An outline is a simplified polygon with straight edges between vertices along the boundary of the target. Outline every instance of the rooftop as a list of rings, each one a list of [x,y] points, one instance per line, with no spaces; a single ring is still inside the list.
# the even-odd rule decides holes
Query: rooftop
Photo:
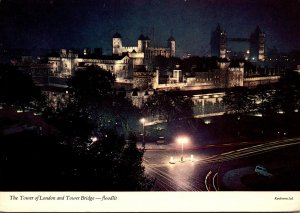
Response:
[[[120,34],[117,32],[113,35],[113,38],[122,38]]]
[[[175,41],[175,38],[172,36],[170,36],[168,40],[169,41]]]

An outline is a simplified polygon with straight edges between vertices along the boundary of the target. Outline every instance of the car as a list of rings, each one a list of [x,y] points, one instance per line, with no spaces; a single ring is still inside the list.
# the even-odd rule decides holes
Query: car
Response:
[[[266,177],[270,177],[273,175],[269,172],[268,171],[265,167],[264,167],[260,165],[257,165],[255,168],[255,172],[259,175],[261,175]]]
[[[162,144],[166,143],[165,142],[165,138],[163,137],[159,137],[157,141],[156,142],[157,145]]]

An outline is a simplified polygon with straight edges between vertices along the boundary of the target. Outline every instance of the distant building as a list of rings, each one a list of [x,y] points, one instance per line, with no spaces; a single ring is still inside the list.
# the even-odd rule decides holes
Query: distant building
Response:
[[[37,57],[35,58],[31,56],[22,56],[20,60],[13,60],[11,63],[16,66],[17,66],[19,70],[31,76],[32,79],[35,84],[39,86],[46,85],[48,84],[48,79],[50,68],[49,64],[47,63],[47,59],[42,57]]]
[[[94,65],[111,72],[115,75],[116,79],[119,80],[125,79],[129,77],[128,68],[129,64],[130,64],[128,55],[110,55],[110,56],[98,54],[92,55],[85,51],[84,54],[80,55],[77,53],[75,53],[71,50],[61,49],[60,53],[52,55],[48,57],[48,62],[50,66],[50,74],[58,77],[67,78],[73,75],[76,70],[81,69],[88,66]]]
[[[218,59],[215,68],[214,66],[201,69],[192,66],[193,71],[191,73],[183,72],[180,66],[176,65],[174,69],[166,75],[161,75],[161,71],[158,67],[154,72],[150,72],[145,69],[137,71],[133,78],[133,86],[134,90],[128,96],[133,102],[134,106],[141,107],[145,103],[148,98],[151,91],[177,92],[178,94],[191,95],[194,105],[194,114],[196,117],[200,117],[220,115],[224,113],[224,109],[222,99],[225,93],[225,89],[239,86],[254,87],[260,84],[268,84],[277,82],[280,78],[277,72],[273,73],[267,70],[263,69],[253,75],[245,76],[245,62],[241,60]]]
[[[155,47],[151,46],[151,41],[148,36],[140,35],[137,41],[137,46],[124,46],[121,35],[117,32],[112,39],[112,55],[102,55],[102,50],[98,48],[94,50],[87,48],[80,50],[70,50],[62,49],[58,52],[48,55],[45,59],[33,60],[31,56],[22,57],[21,62],[16,62],[18,67],[30,73],[35,81],[42,87],[47,97],[50,104],[55,110],[66,106],[67,102],[72,99],[73,92],[70,91],[66,82],[78,70],[83,70],[90,66],[97,66],[112,73],[116,78],[115,88],[126,89],[126,95],[136,107],[142,107],[145,102],[155,92],[174,92],[185,95],[191,95],[193,101],[195,105],[194,110],[195,116],[205,117],[211,115],[219,115],[224,113],[224,109],[222,99],[225,93],[225,89],[237,86],[243,86],[252,87],[262,84],[274,83],[280,79],[278,68],[271,68],[261,65],[266,63],[257,63],[253,66],[252,61],[264,61],[265,55],[265,34],[257,27],[255,31],[249,39],[239,38],[228,38],[226,32],[218,25],[216,29],[212,34],[211,41],[212,56],[216,57],[202,59],[199,57],[193,57],[190,55],[182,60],[189,60],[188,63],[182,63],[182,67],[178,64],[169,65],[162,68],[158,67],[148,67],[156,56],[162,56],[166,58],[174,57],[176,53],[176,44],[175,39],[171,36],[167,41],[166,47]],[[241,42],[249,42],[249,48],[241,60],[231,59],[231,55],[227,45],[228,41]]]

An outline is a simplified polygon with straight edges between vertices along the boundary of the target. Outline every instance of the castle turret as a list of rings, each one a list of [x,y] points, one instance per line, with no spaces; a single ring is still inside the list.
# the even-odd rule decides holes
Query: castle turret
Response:
[[[145,52],[145,50],[149,47],[150,41],[149,37],[147,36],[143,36],[145,35],[141,34],[138,39],[138,52]]]
[[[122,55],[122,39],[121,35],[118,32],[115,34],[114,35],[112,39],[113,49],[113,54],[120,55]]]
[[[175,57],[176,49],[176,42],[173,36],[170,36],[170,37],[167,42],[168,42],[168,48],[170,48],[170,57]]]

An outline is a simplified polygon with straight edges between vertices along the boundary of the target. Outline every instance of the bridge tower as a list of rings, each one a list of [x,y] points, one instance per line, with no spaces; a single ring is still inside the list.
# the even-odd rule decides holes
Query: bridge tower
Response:
[[[216,30],[212,32],[211,37],[210,46],[211,44],[211,56],[216,56],[220,58],[226,58],[227,56],[227,33],[223,30],[221,29],[220,24],[218,24]]]
[[[265,59],[265,33],[262,32],[259,26],[257,26],[256,30],[251,34],[250,39],[250,60],[255,62],[260,61],[264,61]]]

